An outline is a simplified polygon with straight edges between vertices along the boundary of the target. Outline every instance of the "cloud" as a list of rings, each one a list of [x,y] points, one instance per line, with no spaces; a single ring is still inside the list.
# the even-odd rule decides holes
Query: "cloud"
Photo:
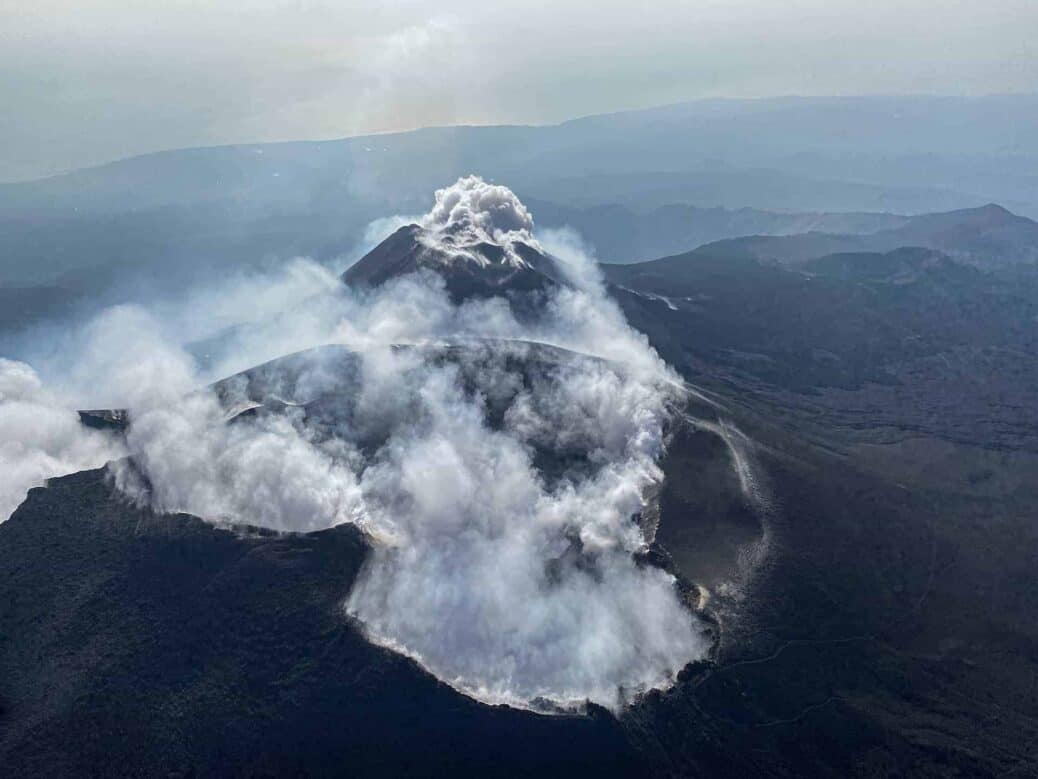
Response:
[[[169,408],[155,409],[136,415],[127,437],[128,448],[136,454],[133,462],[120,462],[115,469],[117,486],[127,494],[161,512],[187,511],[214,521],[249,524],[279,530],[305,532],[361,520],[362,500],[350,458],[351,448],[338,441],[323,442],[315,439],[295,413],[227,425],[224,410],[211,393],[198,393]]]
[[[479,254],[479,244],[495,244],[503,248],[510,263],[522,267],[525,262],[515,250],[515,243],[521,243],[540,250],[540,245],[533,236],[533,219],[528,210],[515,194],[506,187],[489,183],[477,176],[471,175],[458,179],[453,185],[436,190],[434,207],[419,222],[429,232],[422,237],[446,254],[459,253],[481,262],[487,261]]]
[[[449,369],[425,369],[419,387],[420,415],[391,438],[362,479],[372,523],[393,522],[396,544],[377,546],[347,604],[376,640],[416,658],[439,677],[482,700],[524,706],[541,697],[566,705],[589,699],[616,707],[624,695],[665,684],[690,660],[702,655],[707,646],[693,617],[678,598],[672,577],[654,567],[637,565],[633,554],[646,545],[640,528],[632,519],[643,507],[645,490],[662,476],[655,461],[662,450],[667,397],[656,388],[636,381],[615,365],[575,356],[541,374],[530,364],[520,376],[500,352],[468,370],[480,387],[523,387],[507,399],[501,428],[489,426],[486,403],[466,393],[462,376]],[[544,460],[564,460],[580,453],[587,460],[552,482],[543,473]],[[407,383],[393,379],[386,388]]]
[[[472,243],[483,241],[501,243],[514,239],[522,240],[535,244],[532,237],[533,219],[529,212],[514,193],[506,187],[485,182],[482,178],[473,175],[461,178],[451,186],[436,191],[434,208],[422,219],[422,226],[455,235],[461,233]]]
[[[27,364],[0,358],[0,494],[0,522],[5,521],[23,500],[29,488],[40,486],[49,478],[103,465],[106,461],[122,456],[124,449],[110,435],[83,427],[76,412],[57,396],[45,388],[34,370]]]

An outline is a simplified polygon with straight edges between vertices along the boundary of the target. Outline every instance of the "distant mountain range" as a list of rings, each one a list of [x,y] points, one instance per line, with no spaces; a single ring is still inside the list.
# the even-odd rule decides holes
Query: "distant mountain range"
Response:
[[[978,266],[997,267],[1038,261],[1038,222],[1014,214],[994,203],[977,208],[913,216],[878,213],[815,213],[767,211],[756,209],[707,209],[686,205],[669,205],[642,214],[615,204],[581,209],[544,203],[532,204],[542,223],[570,225],[592,244],[600,259],[609,262],[632,262],[665,256],[717,241],[729,241],[737,253],[748,251],[762,258],[793,262],[839,251],[887,251],[903,246],[919,246],[937,249]]]
[[[222,274],[277,265],[294,256],[306,256],[340,269],[372,247],[365,228],[385,216],[425,213],[431,191],[473,171],[509,184],[531,207],[538,230],[572,226],[604,262],[635,262],[678,254],[710,242],[738,239],[731,251],[788,263],[838,252],[887,252],[902,246],[925,246],[986,269],[1034,262],[1038,208],[1038,145],[1028,128],[1038,125],[1038,95],[976,98],[892,97],[713,100],[585,118],[546,127],[455,127],[319,142],[294,142],[177,150],[147,155],[37,181],[0,185],[0,336],[45,318],[93,311],[98,305],[147,299],[210,283]]]
[[[745,207],[734,209],[719,207],[708,208],[682,203],[673,203],[643,210],[614,203],[581,207],[537,200],[526,200],[540,225],[550,228],[567,227],[575,229],[593,249],[600,261],[624,263],[648,260],[681,252],[709,242],[749,235],[786,235],[810,232],[849,234],[867,233],[904,226],[911,218],[891,213],[867,212],[806,212],[769,210]]]
[[[399,205],[471,172],[505,182],[523,196],[584,205],[612,202],[649,207],[680,201],[707,206],[920,212],[967,207],[995,201],[1022,213],[1038,215],[1038,144],[1029,130],[1038,124],[1038,95],[973,97],[902,97],[787,98],[756,100],[704,100],[664,107],[589,117],[551,126],[453,127],[321,142],[295,142],[178,150],[142,156],[36,182],[0,185],[0,212],[50,211],[56,208],[114,212],[227,201],[287,209],[316,209],[337,202],[379,201]]]
[[[843,235],[821,232],[781,236],[755,235],[719,241],[711,246],[712,252],[754,256],[761,259],[793,264],[826,254],[841,252],[882,252],[905,246],[916,246],[936,249],[971,264],[990,269],[1001,269],[1018,264],[1029,264],[1038,261],[1038,222],[1016,215],[997,205],[991,204],[980,208],[908,217],[898,226],[857,235]]]
[[[7,310],[0,318],[0,331],[93,303],[131,301],[211,282],[214,276],[306,255],[339,268],[371,247],[364,237],[368,223],[386,216],[425,213],[431,191],[471,172],[509,184],[532,208],[538,229],[573,226],[604,262],[634,262],[680,253],[705,243],[751,235],[811,236],[761,244],[758,251],[802,258],[838,251],[888,251],[903,245],[928,246],[984,266],[1033,260],[1030,217],[1038,217],[1038,143],[1028,128],[1038,125],[1038,95],[973,98],[875,97],[714,100],[583,118],[552,126],[453,127],[320,142],[293,142],[176,150],[140,156],[37,181],[0,184],[0,297]],[[979,228],[962,211],[995,202],[1021,216],[982,212]],[[927,220],[910,216],[936,212],[943,215]],[[877,235],[861,243],[846,236]]]
[[[242,219],[225,211],[200,208],[108,216],[95,215],[51,221],[45,218],[13,218],[0,225],[0,252],[5,259],[0,277],[0,338],[43,320],[89,313],[106,304],[163,296],[244,268],[275,265],[297,255],[309,256],[333,266],[344,267],[363,245],[357,237],[365,231],[355,216],[315,213]],[[534,200],[530,204],[538,229],[574,228],[602,262],[625,263],[681,254],[699,246],[709,247],[711,256],[758,260],[793,266],[833,253],[886,253],[902,247],[929,248],[976,267],[1009,276],[1022,275],[1028,280],[1038,272],[1038,223],[996,205],[914,216],[861,212],[799,212],[713,208],[676,204],[643,211],[616,204],[581,208]],[[354,281],[383,276],[385,263],[417,264],[401,255],[403,243],[414,244],[413,235],[376,260],[360,263],[346,274]],[[529,258],[550,276],[557,275],[534,255]]]
[[[759,240],[717,242],[683,254],[635,265],[604,265],[605,275],[630,322],[647,334],[662,356],[689,376],[696,376],[704,364],[725,371],[732,381],[782,396],[782,405],[790,402],[784,392],[822,394],[837,390],[895,396],[882,402],[882,415],[900,429],[939,430],[967,441],[981,430],[992,445],[1038,447],[1037,423],[1026,400],[1038,378],[1038,330],[1038,284],[1035,277],[1005,277],[970,266],[932,249],[904,248],[884,253],[861,251],[828,254],[785,265],[760,257]]]

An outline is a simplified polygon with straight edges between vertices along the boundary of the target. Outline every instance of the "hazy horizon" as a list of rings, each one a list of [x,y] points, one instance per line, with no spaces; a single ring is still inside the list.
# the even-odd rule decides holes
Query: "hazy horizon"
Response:
[[[302,143],[332,143],[337,141],[382,136],[397,136],[424,130],[460,128],[554,127],[597,117],[619,115],[717,102],[745,103],[793,101],[816,101],[904,99],[960,100],[964,101],[1006,98],[1038,98],[1037,91],[997,92],[978,94],[889,92],[834,94],[790,94],[747,96],[708,96],[657,104],[630,106],[564,117],[551,121],[479,122],[457,122],[368,131],[316,137],[289,137],[260,140],[249,138],[229,139],[211,143],[203,143],[145,149],[34,175],[6,178],[0,177],[0,184],[12,184],[25,183],[60,176],[77,171],[101,167],[132,158],[182,150]]]
[[[668,0],[634,12],[626,3],[604,2],[590,11],[574,3],[506,3],[489,6],[450,0],[433,9],[412,0],[369,7],[271,1],[210,8],[189,2],[124,4],[103,0],[72,6],[64,0],[10,3],[0,11],[0,95],[7,109],[0,131],[0,181],[27,180],[163,149],[290,140],[330,139],[435,126],[552,124],[571,118],[713,98],[764,98],[782,96],[934,95],[969,96],[1031,92],[1038,81],[1038,54],[1030,32],[1038,27],[1038,6],[1021,0],[1003,0],[980,7],[960,0],[859,3],[806,0],[778,5],[761,0],[679,2]]]

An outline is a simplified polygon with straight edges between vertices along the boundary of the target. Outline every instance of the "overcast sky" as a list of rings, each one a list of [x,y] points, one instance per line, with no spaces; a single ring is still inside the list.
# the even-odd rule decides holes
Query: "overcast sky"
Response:
[[[332,137],[437,124],[472,123],[546,123],[580,115],[713,96],[886,93],[972,94],[1034,91],[1038,82],[1038,0],[656,0],[651,3],[554,0],[329,2],[138,0],[0,0],[0,180],[28,178],[157,149],[221,143]]]

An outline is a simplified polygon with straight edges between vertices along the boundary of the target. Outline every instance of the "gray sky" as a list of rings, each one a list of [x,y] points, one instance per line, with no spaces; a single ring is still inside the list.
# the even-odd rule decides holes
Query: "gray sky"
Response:
[[[659,0],[649,3],[557,0],[324,2],[267,0],[211,2],[173,0],[0,0],[0,180],[27,178],[158,149],[222,143],[332,137],[437,124],[551,122],[580,115],[710,96],[759,96],[785,94],[924,93],[958,94],[1033,91],[1038,83],[1038,1],[1029,0]]]

